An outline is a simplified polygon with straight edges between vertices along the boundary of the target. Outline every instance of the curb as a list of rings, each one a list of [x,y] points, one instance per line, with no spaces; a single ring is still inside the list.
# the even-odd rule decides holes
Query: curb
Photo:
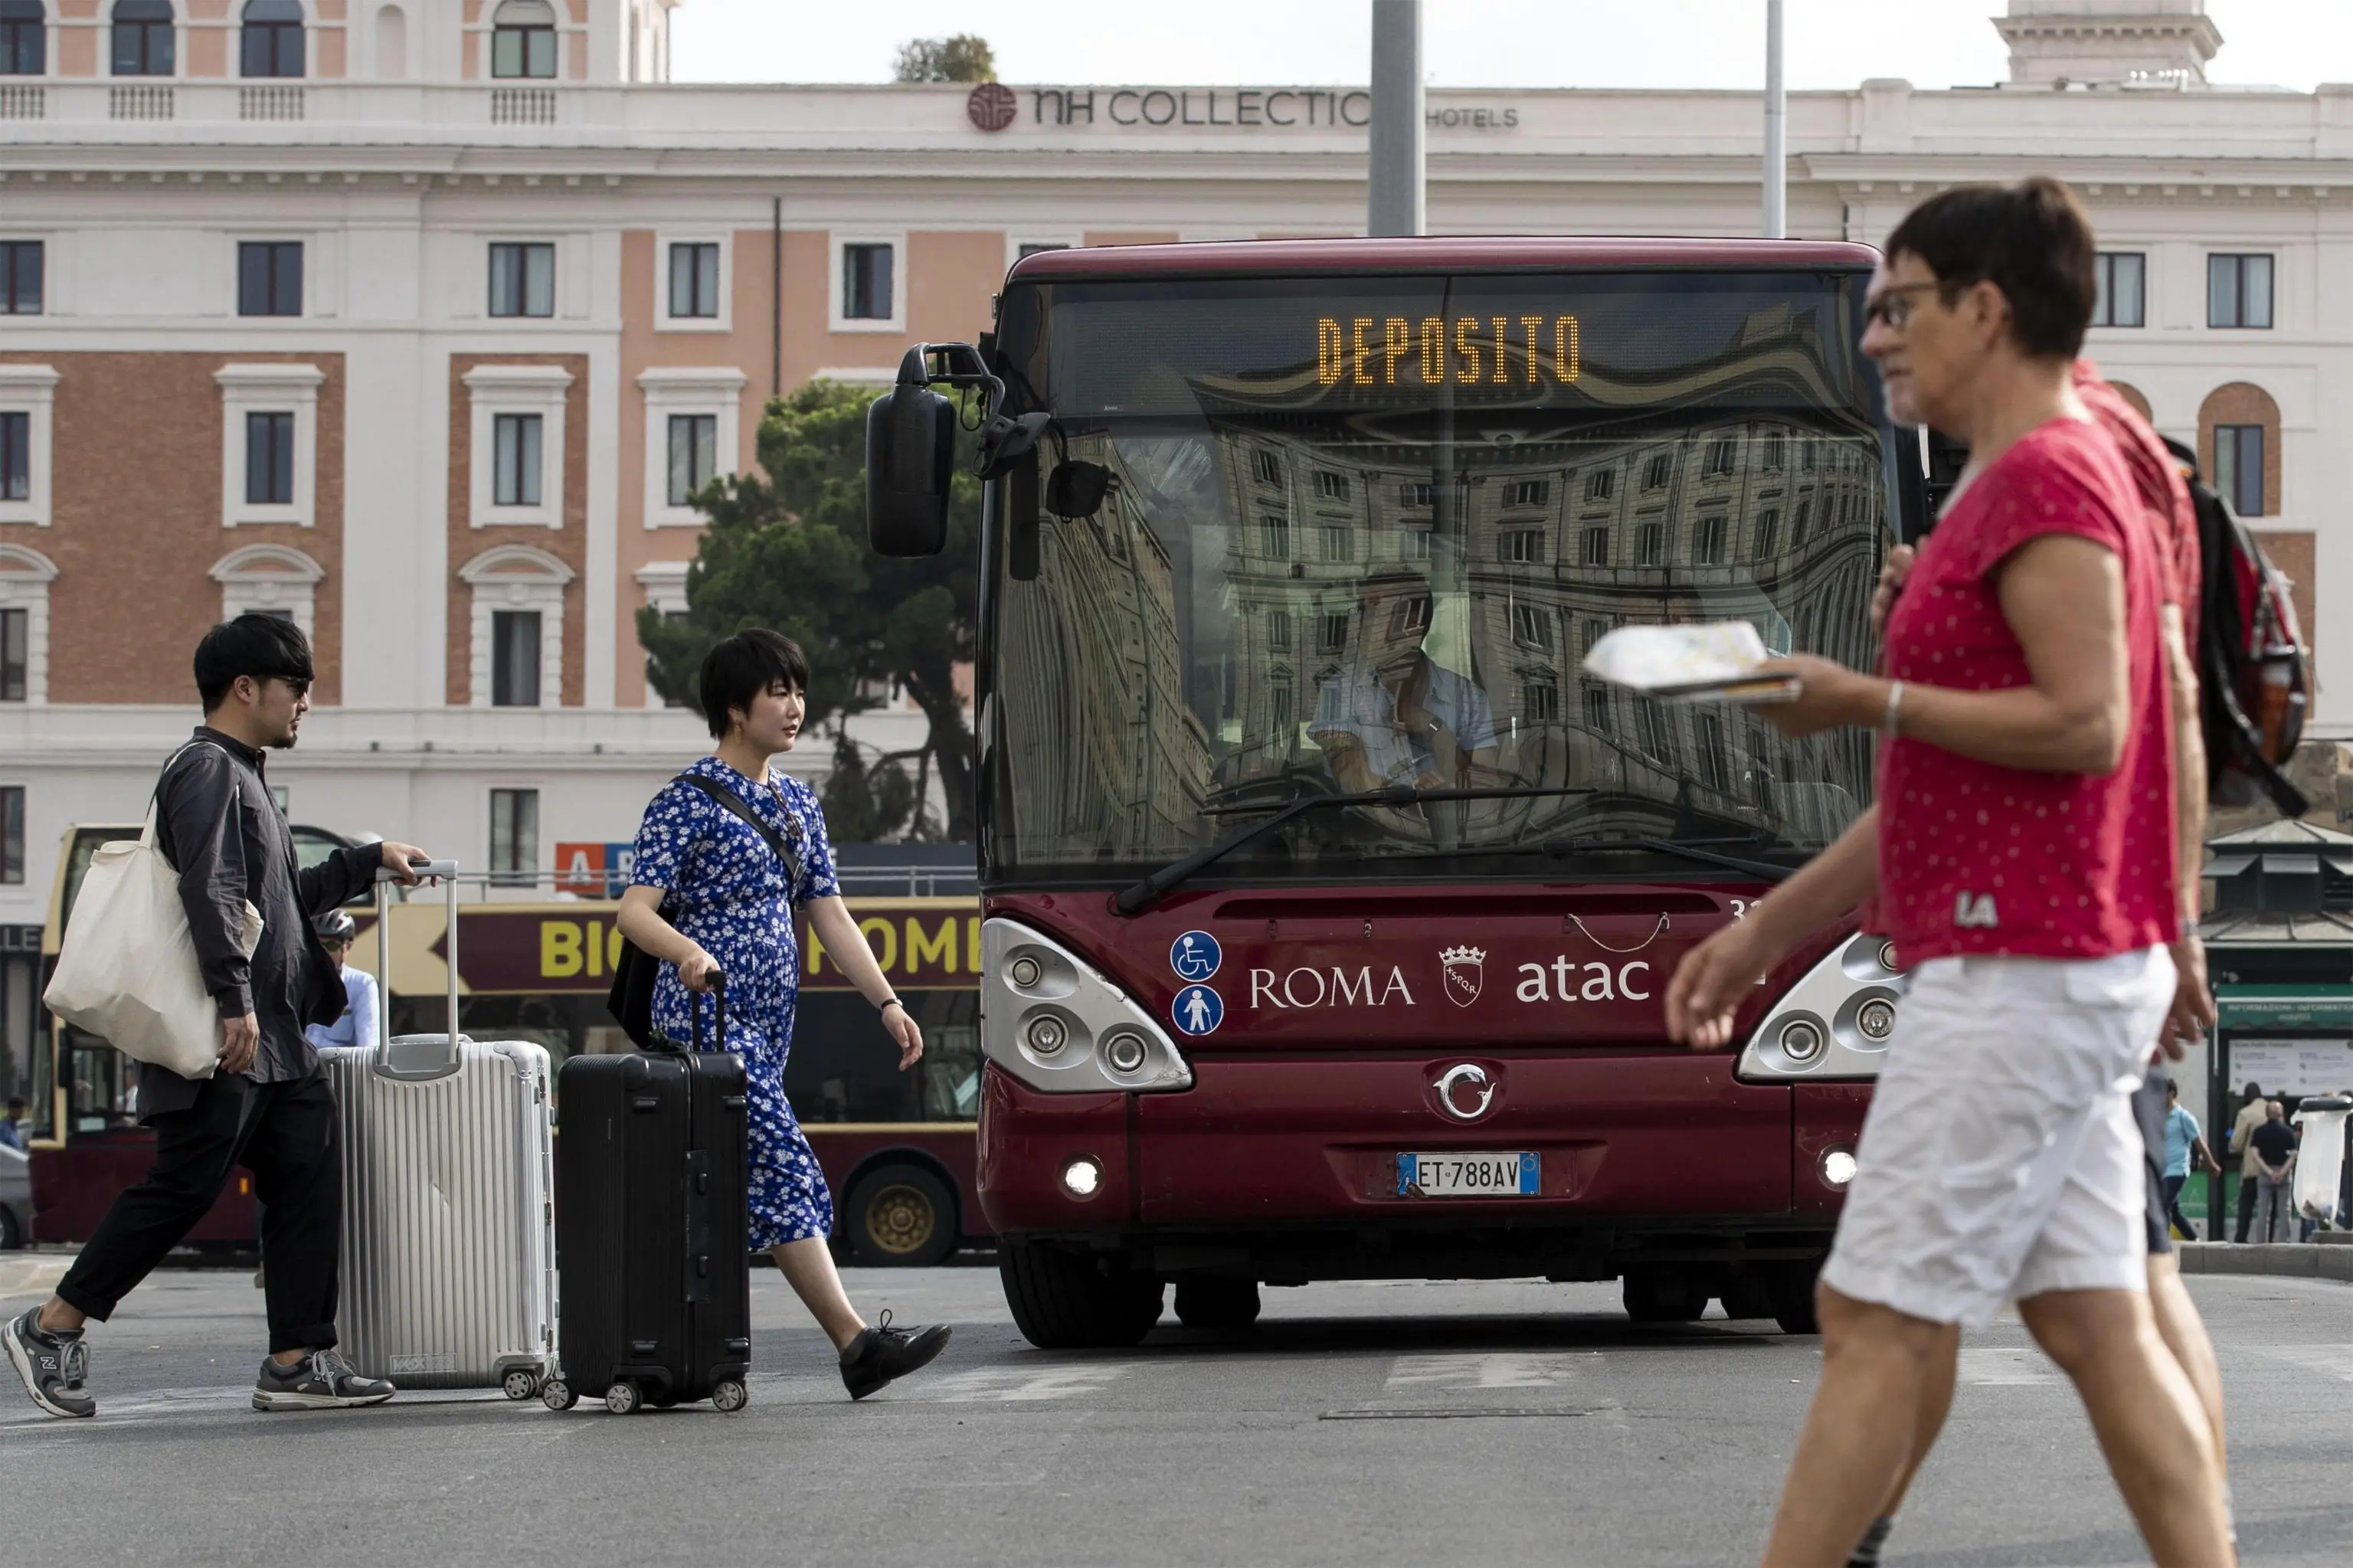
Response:
[[[22,1296],[48,1295],[74,1261],[73,1255],[14,1257],[0,1254],[0,1298]]]
[[[2353,1283],[2353,1246],[2310,1244],[2242,1244],[2178,1241],[2176,1247],[2183,1274],[2250,1275],[2325,1278]]]

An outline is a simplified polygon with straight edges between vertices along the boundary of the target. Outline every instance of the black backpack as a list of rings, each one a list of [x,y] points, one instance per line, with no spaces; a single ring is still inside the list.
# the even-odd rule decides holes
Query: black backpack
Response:
[[[2243,807],[2269,799],[2286,818],[2304,815],[2311,802],[2281,771],[2294,756],[2309,708],[2313,676],[2287,583],[2219,495],[2198,476],[2193,451],[2169,438],[2165,444],[2185,468],[2198,523],[2201,564],[2198,647],[2193,651],[2200,684],[2201,732],[2208,762],[2208,798],[2214,806]]]

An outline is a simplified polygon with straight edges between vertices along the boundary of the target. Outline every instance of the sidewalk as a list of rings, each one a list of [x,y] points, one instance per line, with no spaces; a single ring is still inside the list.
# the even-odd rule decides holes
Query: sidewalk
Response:
[[[2183,1274],[2265,1275],[2327,1278],[2353,1283],[2353,1244],[2242,1244],[2199,1242],[2176,1242]]]
[[[19,1297],[47,1296],[75,1259],[72,1253],[0,1253],[0,1299]]]

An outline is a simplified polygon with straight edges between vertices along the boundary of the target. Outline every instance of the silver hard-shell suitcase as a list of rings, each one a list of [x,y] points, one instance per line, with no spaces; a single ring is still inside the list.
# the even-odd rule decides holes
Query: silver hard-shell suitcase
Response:
[[[534,1042],[476,1042],[459,1033],[456,863],[434,861],[417,869],[444,878],[448,892],[445,952],[449,975],[448,1034],[390,1036],[388,922],[383,879],[377,888],[379,1049],[332,1048],[321,1052],[340,1107],[344,1185],[342,1291],[337,1327],[343,1351],[358,1372],[417,1389],[501,1386],[513,1399],[532,1398],[554,1363],[557,1310],[552,1204],[553,1159],[549,1054]]]

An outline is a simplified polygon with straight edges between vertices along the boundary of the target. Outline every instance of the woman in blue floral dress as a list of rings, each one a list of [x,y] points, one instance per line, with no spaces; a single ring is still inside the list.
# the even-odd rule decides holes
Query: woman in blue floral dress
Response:
[[[824,1175],[786,1099],[782,1081],[793,1029],[800,966],[793,911],[803,908],[813,934],[859,991],[878,1007],[907,1069],[923,1052],[920,1028],[896,998],[842,900],[819,800],[807,785],[770,768],[772,758],[793,748],[804,715],[807,666],[799,647],[776,632],[754,629],[720,642],[706,658],[699,680],[700,705],[718,746],[649,803],[637,840],[634,870],[617,917],[624,936],[662,962],[652,1001],[653,1029],[677,1042],[691,1039],[693,1009],[713,969],[725,975],[728,1017],[725,1048],[744,1056],[748,1083],[748,1196],[751,1245],[772,1252],[780,1270],[839,1351],[843,1380],[858,1399],[934,1359],[948,1340],[948,1328],[869,1328],[846,1298],[827,1244],[835,1215]],[[781,841],[795,863],[789,867],[766,835],[707,791],[723,789]]]

